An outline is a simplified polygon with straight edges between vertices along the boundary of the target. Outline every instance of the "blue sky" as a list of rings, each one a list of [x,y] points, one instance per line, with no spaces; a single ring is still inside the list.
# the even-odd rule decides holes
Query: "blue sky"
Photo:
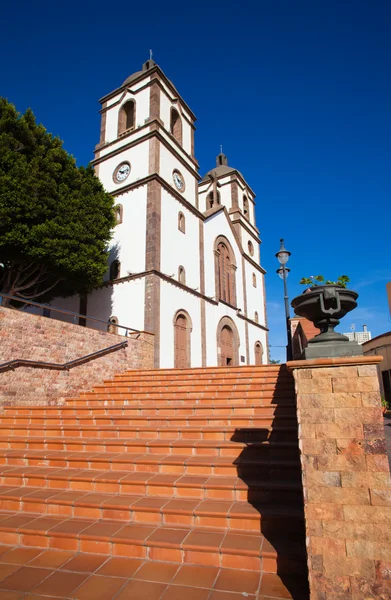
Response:
[[[119,85],[131,73],[139,69],[153,48],[155,59],[197,115],[196,152],[202,174],[213,166],[221,143],[230,163],[242,172],[257,195],[257,222],[262,238],[261,262],[268,272],[266,283],[272,357],[282,359],[285,345],[282,282],[275,273],[280,237],[284,237],[291,253],[289,291],[291,298],[301,292],[300,277],[321,273],[332,279],[347,273],[351,279],[351,287],[359,292],[359,308],[345,319],[340,328],[348,331],[353,322],[358,330],[366,323],[374,336],[391,329],[384,284],[391,279],[389,232],[390,228],[391,90],[390,74],[391,50],[391,3],[386,0],[328,0],[297,0],[201,2],[190,5],[182,2],[108,3],[101,0],[59,3],[21,0],[17,6],[7,2],[1,8],[0,65],[0,92],[23,111],[30,105],[37,117],[52,132],[59,135],[80,164],[87,164],[99,137],[98,99]]]

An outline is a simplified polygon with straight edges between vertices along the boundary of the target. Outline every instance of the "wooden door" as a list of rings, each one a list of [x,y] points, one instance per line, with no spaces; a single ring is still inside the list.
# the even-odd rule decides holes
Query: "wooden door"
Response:
[[[262,346],[260,342],[257,342],[255,345],[255,365],[261,365],[262,363],[262,359],[263,351]]]
[[[226,326],[222,329],[220,338],[221,358],[221,366],[232,366],[234,363],[234,358],[233,335],[232,330]]]
[[[188,361],[188,335],[187,320],[184,315],[178,315],[175,324],[175,368],[186,368],[189,366]]]

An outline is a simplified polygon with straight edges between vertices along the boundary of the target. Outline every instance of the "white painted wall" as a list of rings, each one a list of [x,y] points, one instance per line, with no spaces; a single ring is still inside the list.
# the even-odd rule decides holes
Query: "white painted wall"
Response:
[[[172,176],[174,168],[175,169],[179,170],[183,177],[185,182],[185,190],[183,193],[183,197],[194,206],[196,205],[195,184],[194,176],[166,147],[161,144],[160,147],[160,175],[171,185],[175,188]]]
[[[255,311],[257,311],[259,316],[259,322],[261,325],[265,325],[264,314],[264,292],[262,282],[262,274],[258,271],[245,259],[245,266],[247,297],[247,309],[248,317],[253,320]],[[255,275],[257,287],[253,287],[253,273]]]
[[[262,363],[267,365],[267,359],[268,355],[267,348],[267,341],[266,332],[255,326],[248,323],[249,339],[249,352],[250,350],[249,364],[255,364],[255,344],[258,340],[261,342],[263,349]]]
[[[149,140],[145,140],[136,146],[126,149],[122,152],[113,156],[109,157],[99,165],[99,177],[107,191],[112,192],[121,188],[121,186],[127,185],[147,176],[149,167]],[[118,165],[127,160],[131,166],[131,170],[129,175],[126,180],[120,183],[113,182],[113,174]]]
[[[141,278],[120,283],[94,291],[88,298],[88,304],[87,311],[88,315],[94,317],[107,321],[113,316],[117,317],[119,324],[132,328],[140,330],[144,330],[144,309],[145,287],[145,279]],[[124,335],[124,330],[118,329],[120,335]],[[106,330],[108,326],[102,325],[101,329]]]
[[[161,301],[160,350],[160,368],[174,368],[174,318],[177,311],[181,309],[186,311],[190,316],[193,327],[191,334],[191,366],[194,367],[202,366],[201,335],[200,299],[185,291],[165,281],[161,281],[160,296]]]
[[[110,244],[110,250],[109,265],[116,257],[121,263],[121,277],[145,271],[146,223],[147,185],[144,185],[116,197],[115,200],[116,204],[122,204],[123,208],[123,222],[115,227],[113,233],[113,237]],[[109,270],[104,278],[107,280],[109,276]]]
[[[161,269],[164,274],[170,275],[174,274],[174,279],[178,280],[178,268],[180,265],[184,267],[186,272],[186,285],[192,288],[199,288],[200,284],[199,236],[199,218],[186,208],[176,199],[163,189],[161,200]],[[185,234],[178,229],[178,215],[179,211],[183,213],[185,217]]]

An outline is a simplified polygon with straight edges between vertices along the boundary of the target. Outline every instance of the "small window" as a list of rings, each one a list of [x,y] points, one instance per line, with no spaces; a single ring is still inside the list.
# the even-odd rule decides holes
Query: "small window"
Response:
[[[110,280],[115,280],[120,278],[120,264],[119,260],[115,260],[111,263],[110,268]]]
[[[116,225],[121,224],[123,220],[123,206],[120,204],[119,204],[114,207],[115,215]]]
[[[254,316],[254,321],[257,323],[259,323],[259,316],[257,311],[255,311]]]
[[[171,108],[171,116],[170,131],[171,133],[179,144],[182,144],[182,122],[180,116],[178,112],[175,108]]]
[[[118,322],[118,318],[114,316],[112,316],[111,318],[110,316],[108,327],[107,329],[108,333],[114,334],[118,334],[118,326],[117,328]]]
[[[118,135],[121,135],[133,129],[135,124],[135,104],[133,100],[130,100],[123,105],[120,109],[118,119]]]
[[[248,251],[251,257],[252,256],[254,255],[254,247],[251,241],[248,241]]]
[[[248,216],[248,200],[246,196],[243,196],[243,212],[245,216]]]
[[[207,201],[207,209],[209,209],[215,207],[216,205],[220,205],[220,194],[217,190],[216,194],[216,198],[215,199],[215,195],[213,191],[212,191],[208,194]]]
[[[183,284],[186,284],[186,275],[185,270],[183,266],[180,266],[178,270],[178,281]]]
[[[183,213],[179,211],[178,216],[178,229],[183,233],[185,233],[185,217]]]
[[[253,283],[253,287],[255,287],[256,289],[257,285],[257,282],[255,273],[253,273],[252,277]]]

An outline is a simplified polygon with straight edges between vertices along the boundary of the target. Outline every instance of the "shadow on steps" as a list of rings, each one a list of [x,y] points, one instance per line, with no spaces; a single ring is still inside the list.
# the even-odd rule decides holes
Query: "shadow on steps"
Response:
[[[236,429],[230,441],[247,444],[234,462],[237,466],[238,476],[247,486],[247,501],[261,514],[260,529],[264,539],[262,547],[263,561],[263,572],[275,571],[294,600],[309,600],[307,559],[305,540],[304,508],[296,417],[294,412],[291,428],[280,426],[278,421],[285,417],[286,395],[279,394],[279,376],[276,387],[274,418],[270,429],[248,428]],[[282,371],[286,391],[287,372]],[[292,380],[292,404],[295,400]],[[273,553],[269,557],[264,553],[269,551]]]

